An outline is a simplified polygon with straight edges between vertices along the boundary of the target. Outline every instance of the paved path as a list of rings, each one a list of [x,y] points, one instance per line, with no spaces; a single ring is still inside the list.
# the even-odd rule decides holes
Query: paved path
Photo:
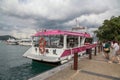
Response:
[[[120,64],[114,63],[110,64],[106,62],[108,61],[106,61],[101,53],[100,53],[98,54],[96,55],[98,56],[93,56],[93,58],[94,59],[90,60],[87,58],[83,58],[83,59],[79,61],[78,68],[78,70],[76,71],[72,69],[72,66],[69,66],[62,70],[51,76],[44,80],[120,80]],[[40,80],[39,78],[38,80]]]

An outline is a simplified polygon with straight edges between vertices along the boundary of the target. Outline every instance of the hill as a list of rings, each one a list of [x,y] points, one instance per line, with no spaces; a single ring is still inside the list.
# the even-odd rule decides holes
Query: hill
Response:
[[[10,38],[17,39],[15,37],[8,35],[2,35],[4,36],[0,36],[0,40],[8,40]]]

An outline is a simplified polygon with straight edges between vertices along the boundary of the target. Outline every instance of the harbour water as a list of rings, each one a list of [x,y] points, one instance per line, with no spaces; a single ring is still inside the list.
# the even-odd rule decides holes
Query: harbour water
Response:
[[[55,66],[43,63],[33,61],[30,59],[25,58],[22,56],[24,52],[28,49],[30,48],[27,46],[12,45],[8,45],[4,43],[1,42],[0,45],[0,80],[26,80],[34,76],[50,69],[54,68]]]

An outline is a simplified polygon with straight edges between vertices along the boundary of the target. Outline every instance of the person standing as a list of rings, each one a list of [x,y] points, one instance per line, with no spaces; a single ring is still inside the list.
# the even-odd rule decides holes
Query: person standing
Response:
[[[110,42],[106,41],[108,42],[105,42],[104,51],[105,57],[108,61],[109,59],[110,47]]]
[[[107,41],[103,41],[102,46],[102,50],[104,58],[105,56],[105,52],[104,47],[105,49],[105,42]]]
[[[119,62],[120,65],[120,60],[117,54],[118,49],[119,51],[119,46],[117,42],[115,41],[113,41],[111,48],[113,49],[112,54],[111,62],[110,60],[109,63],[113,63],[115,61],[116,57]]]

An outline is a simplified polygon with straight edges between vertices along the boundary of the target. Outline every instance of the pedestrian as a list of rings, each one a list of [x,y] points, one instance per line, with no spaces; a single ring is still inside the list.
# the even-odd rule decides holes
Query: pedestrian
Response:
[[[105,42],[104,50],[104,54],[106,59],[109,60],[110,47],[110,42],[108,41]]]
[[[116,57],[118,61],[118,64],[120,64],[120,56],[119,58],[120,52],[120,43],[118,41],[118,44],[119,48],[116,53]]]
[[[107,41],[103,41],[102,44],[102,51],[104,51],[105,43]]]
[[[103,56],[105,56],[105,50],[104,52],[105,44],[106,41],[103,41],[102,44],[102,48]]]
[[[113,41],[111,48],[113,49],[112,52],[112,57],[110,62],[109,60],[109,63],[113,63],[115,60],[116,59],[117,59],[119,64],[120,64],[120,59],[118,55],[117,54],[118,49],[119,51],[119,46],[117,42],[115,41]]]

